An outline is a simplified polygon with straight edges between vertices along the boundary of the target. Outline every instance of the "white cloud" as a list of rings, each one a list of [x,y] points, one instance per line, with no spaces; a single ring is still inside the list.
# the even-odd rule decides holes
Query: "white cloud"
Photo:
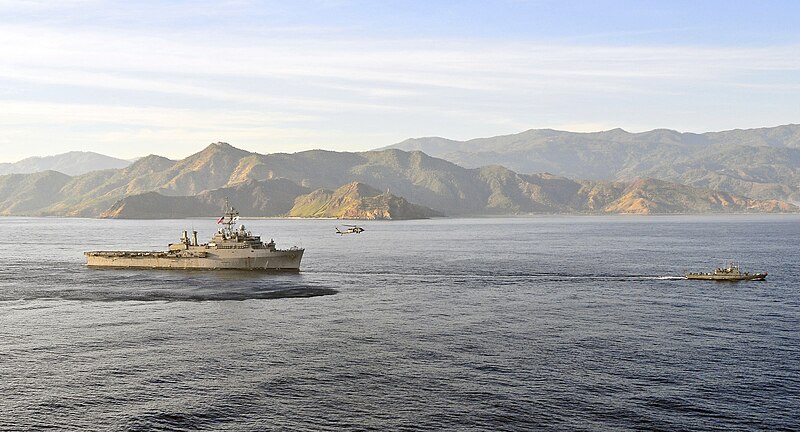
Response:
[[[471,138],[467,134],[509,133],[536,127],[556,127],[580,131],[649,124],[655,127],[699,126],[697,112],[712,109],[721,92],[736,93],[743,103],[729,115],[742,114],[765,93],[798,95],[799,45],[753,48],[552,44],[474,40],[352,40],[333,35],[322,39],[315,30],[279,29],[276,33],[186,30],[148,32],[114,29],[75,29],[28,25],[3,25],[0,29],[0,100],[0,123],[30,150],[59,134],[42,130],[63,128],[62,139],[75,143],[148,142],[158,143],[220,140],[247,142],[279,142],[299,149],[310,146],[359,149],[388,144],[418,134]],[[800,113],[797,108],[787,111],[784,103],[783,119]],[[682,104],[692,104],[694,109],[680,110]]]
[[[298,116],[293,114],[231,110],[210,110],[168,109],[156,107],[139,107],[26,102],[9,101],[11,102],[0,102],[0,125],[31,124],[39,123],[54,124],[70,124],[83,123],[87,125],[108,124],[118,124],[124,126],[144,126],[153,128],[181,126],[202,129],[246,127],[260,127],[264,125],[281,124],[309,121],[310,117]]]
[[[327,40],[295,38],[274,38],[248,39],[234,35],[167,33],[144,36],[109,32],[59,31],[43,28],[7,26],[0,30],[0,50],[5,64],[17,68],[37,68],[56,74],[59,70],[144,75],[173,75],[204,78],[269,79],[316,80],[336,80],[472,90],[492,90],[510,79],[510,84],[532,87],[585,80],[641,79],[668,80],[711,80],[748,71],[800,71],[800,47],[790,46],[761,49],[682,47],[622,47],[551,45],[470,41],[435,41],[427,40],[381,41]],[[76,84],[92,83],[76,77]]]

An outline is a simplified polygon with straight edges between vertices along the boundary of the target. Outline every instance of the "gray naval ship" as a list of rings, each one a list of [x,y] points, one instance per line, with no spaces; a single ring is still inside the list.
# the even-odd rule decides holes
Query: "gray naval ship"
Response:
[[[244,225],[234,228],[239,219],[239,213],[232,207],[225,206],[229,209],[217,222],[223,225],[208,244],[198,244],[197,231],[193,231],[190,239],[187,231],[183,231],[180,243],[169,244],[169,251],[92,251],[84,252],[88,266],[97,267],[175,269],[224,269],[247,270],[299,271],[304,249],[295,247],[287,249],[277,249],[273,240],[267,243],[262,242],[261,238],[246,230]]]
[[[711,272],[702,273],[690,272],[686,274],[686,278],[692,280],[705,280],[728,281],[759,280],[765,280],[768,274],[767,272],[759,273],[755,273],[741,272],[739,266],[731,262],[727,268],[718,268]]]

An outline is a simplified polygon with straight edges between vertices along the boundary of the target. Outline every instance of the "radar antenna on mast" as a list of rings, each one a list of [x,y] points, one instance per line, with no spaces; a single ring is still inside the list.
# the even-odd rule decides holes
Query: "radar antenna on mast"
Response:
[[[225,226],[224,230],[229,234],[233,231],[232,228],[235,223],[239,221],[239,213],[234,207],[230,205],[228,198],[226,196],[225,200],[225,204],[224,215],[217,220],[217,224],[222,224]]]

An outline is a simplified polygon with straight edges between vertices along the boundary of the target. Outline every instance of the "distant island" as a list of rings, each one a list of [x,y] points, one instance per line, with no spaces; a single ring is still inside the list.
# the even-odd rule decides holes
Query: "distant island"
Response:
[[[493,146],[424,139],[399,143],[398,147],[423,148],[434,153],[447,153],[467,165],[472,151],[489,161],[508,157],[518,164],[526,164],[524,154],[540,155],[536,161],[558,171],[593,169],[593,177],[627,177],[631,179],[575,179],[547,172],[523,174],[497,164],[466,168],[418,150],[407,151],[394,148],[363,152],[339,152],[316,150],[294,153],[259,154],[242,150],[225,143],[213,143],[198,153],[177,161],[152,154],[123,167],[103,169],[72,175],[54,170],[0,176],[0,215],[130,218],[181,218],[217,215],[228,198],[245,217],[313,217],[360,219],[405,219],[439,217],[545,214],[668,214],[797,212],[797,174],[800,128],[787,125],[773,130],[734,131],[700,139],[662,131],[651,132],[661,138],[643,143],[644,137],[618,130],[592,134],[575,134],[553,131],[529,131],[519,136],[495,138]],[[704,184],[687,173],[701,173],[707,178],[723,176],[740,180]],[[757,199],[730,189],[757,192]],[[685,162],[684,152],[703,162]]]

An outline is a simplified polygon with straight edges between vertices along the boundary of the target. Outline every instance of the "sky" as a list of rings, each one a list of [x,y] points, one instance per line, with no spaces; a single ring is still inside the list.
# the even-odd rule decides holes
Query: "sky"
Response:
[[[257,153],[294,152],[318,148],[340,151],[362,151],[394,144],[408,138],[434,136],[460,140],[509,134],[540,128],[585,132],[621,128],[633,132],[664,128],[690,133],[800,123],[800,1],[690,1],[408,0],[186,1],[0,0],[0,163],[73,151],[91,151],[126,159],[155,154],[179,160],[218,140]]]

